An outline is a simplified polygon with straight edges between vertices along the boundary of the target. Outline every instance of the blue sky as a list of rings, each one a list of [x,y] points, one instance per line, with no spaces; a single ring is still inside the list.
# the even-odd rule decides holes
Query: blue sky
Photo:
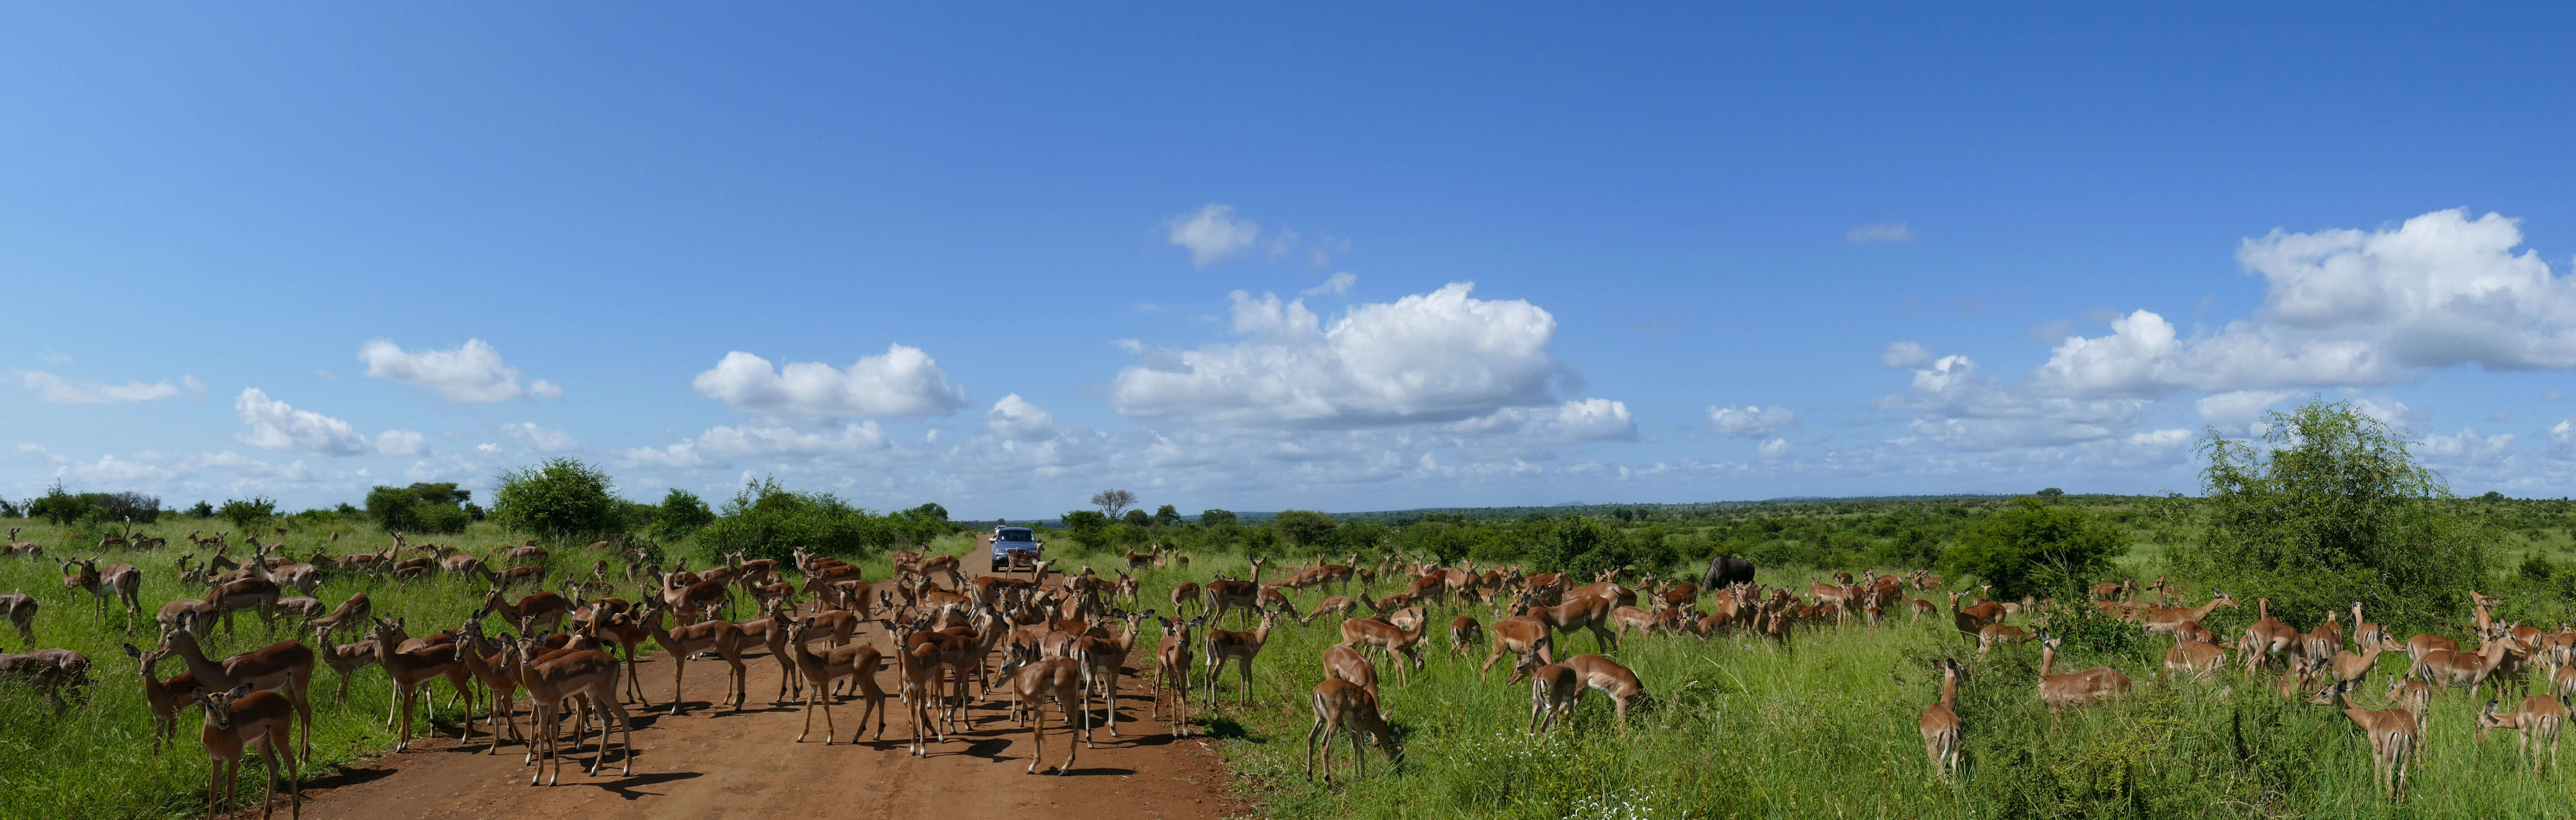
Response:
[[[176,503],[265,493],[294,507],[356,500],[370,484],[449,479],[487,488],[495,471],[559,453],[607,466],[637,499],[675,487],[721,496],[755,473],[884,508],[937,500],[962,517],[1052,515],[1112,485],[1185,509],[1339,509],[1939,492],[2194,490],[2190,438],[2317,393],[2355,400],[2409,431],[2460,491],[2560,496],[2576,474],[2576,298],[2564,12],[2173,8],[2123,13],[1853,7],[1815,14],[1688,6],[1605,13],[1544,8],[1350,6],[701,10],[549,4],[400,10],[19,7],[0,16],[0,277],[13,298],[0,355],[0,497],[67,487],[155,492]]]

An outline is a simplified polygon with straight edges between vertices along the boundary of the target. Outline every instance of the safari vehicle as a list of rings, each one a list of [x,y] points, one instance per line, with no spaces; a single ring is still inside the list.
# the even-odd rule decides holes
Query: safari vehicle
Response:
[[[1023,527],[999,526],[987,537],[991,551],[991,570],[995,572],[1025,570],[1042,558],[1043,542],[1037,539],[1031,529]]]

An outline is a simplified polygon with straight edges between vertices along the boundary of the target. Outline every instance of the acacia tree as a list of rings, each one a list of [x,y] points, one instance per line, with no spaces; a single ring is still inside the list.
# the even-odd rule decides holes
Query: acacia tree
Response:
[[[2178,575],[2222,586],[2242,600],[2270,597],[2273,611],[2303,613],[2310,618],[2360,601],[2394,623],[2413,622],[2426,613],[2458,613],[2487,563],[2467,524],[2445,505],[2452,496],[2442,476],[2418,464],[2405,438],[2346,402],[2327,402],[2320,396],[2293,410],[2266,414],[2267,429],[2258,441],[2230,440],[2213,431],[2198,444],[2207,464],[2202,473],[2209,519],[2202,542],[2177,548],[2173,563]]]
[[[1123,511],[1137,502],[1137,497],[1133,492],[1123,489],[1111,489],[1096,493],[1090,499],[1091,504],[1100,508],[1103,514],[1110,519],[1118,519]]]

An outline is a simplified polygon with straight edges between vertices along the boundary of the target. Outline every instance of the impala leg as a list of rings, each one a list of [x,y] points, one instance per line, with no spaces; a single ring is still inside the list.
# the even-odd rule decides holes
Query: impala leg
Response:
[[[1031,729],[1032,733],[1031,749],[1032,759],[1025,772],[1029,774],[1036,774],[1042,759],[1044,714],[1045,702],[1041,700],[1033,704]]]

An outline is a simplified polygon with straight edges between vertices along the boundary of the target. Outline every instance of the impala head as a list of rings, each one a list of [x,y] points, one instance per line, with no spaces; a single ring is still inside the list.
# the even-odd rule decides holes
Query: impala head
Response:
[[[220,730],[232,730],[231,708],[234,703],[254,691],[252,685],[245,683],[227,692],[212,695],[202,688],[191,690],[191,697],[205,709],[207,722]]]
[[[1541,657],[1541,649],[1547,645],[1545,640],[1534,643],[1522,652],[1511,673],[1505,680],[1506,685],[1515,683],[1528,677],[1535,671],[1545,665]]]

